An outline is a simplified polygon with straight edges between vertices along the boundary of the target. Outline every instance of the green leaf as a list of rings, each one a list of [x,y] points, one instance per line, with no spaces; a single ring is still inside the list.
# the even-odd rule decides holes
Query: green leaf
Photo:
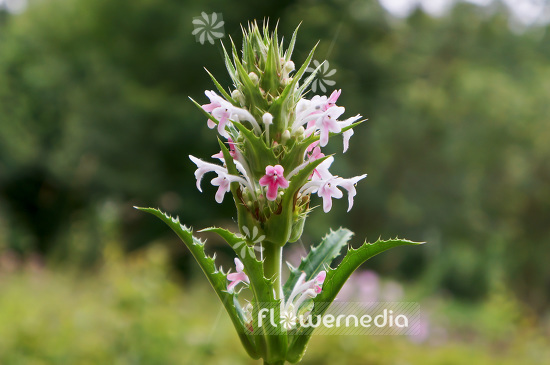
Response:
[[[268,110],[278,122],[275,126],[275,133],[282,133],[288,126],[288,113],[290,108],[297,102],[295,92],[298,82],[306,70],[310,63],[317,45],[316,45],[309,54],[306,60],[298,71],[294,75],[291,82],[284,88],[280,96],[274,100]]]
[[[247,104],[251,113],[255,114],[254,113],[256,107],[262,110],[267,110],[267,103],[263,97],[258,86],[254,85],[247,72],[244,68],[241,62],[238,57],[236,49],[234,44],[232,41],[233,59],[238,76],[243,88],[243,93],[247,99]]]
[[[254,176],[263,176],[266,165],[276,165],[278,161],[274,154],[273,149],[270,149],[265,143],[261,137],[257,136],[240,123],[232,123],[242,134],[245,139],[245,148],[242,149],[247,152],[247,160]]]
[[[396,238],[383,241],[379,240],[372,244],[365,242],[362,246],[357,249],[350,249],[340,264],[336,269],[329,269],[320,294],[313,299],[314,307],[311,313],[312,318],[318,315],[323,315],[329,306],[327,303],[332,303],[338,293],[351,274],[363,263],[374,256],[391,248],[399,246],[410,245],[418,245],[424,242],[415,242]],[[311,327],[307,328],[303,328],[298,335],[294,337],[289,349],[287,360],[293,363],[299,361],[303,355],[314,328]]]
[[[346,229],[341,228],[336,231],[331,231],[321,242],[318,246],[312,248],[308,255],[304,259],[303,257],[300,264],[297,269],[289,265],[290,269],[290,275],[283,288],[285,298],[288,298],[302,272],[306,273],[305,281],[307,281],[312,279],[321,271],[329,267],[330,263],[339,255],[342,248],[346,245],[353,235],[353,233]]]
[[[224,54],[224,61],[228,72],[230,76],[233,81],[235,87],[238,88],[241,84],[236,74],[236,70],[227,51],[222,42],[222,46]]]
[[[285,53],[285,62],[288,62],[291,58],[294,48],[296,40],[298,30],[301,24],[301,22],[296,28],[292,36],[291,40],[287,49]]]
[[[229,173],[233,175],[240,175],[240,173],[237,169],[234,161],[230,154],[229,150],[222,141],[218,138],[218,142],[222,153],[224,158],[224,161]],[[236,183],[237,185],[233,185],[237,187],[238,183]]]
[[[298,71],[294,74],[292,82],[286,86],[282,93],[280,97],[280,99],[285,100],[292,91],[294,91],[298,82],[301,78],[305,72],[309,65],[312,59],[318,43],[317,43],[310,52],[304,63],[302,65]]]
[[[278,74],[280,67],[280,59],[276,49],[277,42],[275,40],[270,46],[267,53],[267,57],[264,72],[261,76],[260,84],[266,92],[274,94],[278,88],[280,83],[280,77]]]
[[[250,356],[256,359],[260,357],[254,337],[247,332],[239,314],[239,310],[235,305],[235,294],[227,292],[227,274],[216,268],[215,265],[214,257],[209,257],[205,254],[204,247],[204,242],[194,237],[190,228],[180,224],[179,219],[171,217],[157,209],[151,208],[135,207],[135,208],[156,216],[169,226],[180,238],[190,251],[199,265],[227,311],[244,347]]]

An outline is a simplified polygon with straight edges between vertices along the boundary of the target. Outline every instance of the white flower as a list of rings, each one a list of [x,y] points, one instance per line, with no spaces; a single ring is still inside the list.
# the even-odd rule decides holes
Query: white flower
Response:
[[[355,184],[367,176],[366,174],[347,179],[332,175],[328,170],[334,159],[332,156],[331,156],[317,167],[316,174],[313,175],[312,180],[307,183],[301,188],[300,193],[304,195],[313,193],[317,193],[323,200],[323,209],[325,213],[330,211],[332,207],[332,198],[340,199],[344,195],[338,188],[338,186],[342,187],[348,191],[348,212],[350,211],[353,205],[353,199],[356,194]]]
[[[291,293],[284,303],[281,307],[281,322],[287,330],[294,328],[297,322],[297,313],[305,300],[315,298],[322,290],[322,285],[325,281],[326,275],[326,271],[320,271],[314,278],[306,282],[305,280],[306,274],[303,272],[297,281]]]
[[[195,176],[197,180],[196,184],[199,191],[202,191],[200,183],[204,175],[209,172],[216,172],[218,176],[211,181],[212,185],[219,187],[215,197],[218,203],[222,202],[225,194],[230,190],[230,183],[237,182],[242,186],[253,192],[251,181],[241,163],[236,162],[237,169],[241,172],[242,176],[233,175],[229,173],[226,167],[206,162],[191,155],[190,154],[190,159],[196,164],[197,168],[195,172]]]

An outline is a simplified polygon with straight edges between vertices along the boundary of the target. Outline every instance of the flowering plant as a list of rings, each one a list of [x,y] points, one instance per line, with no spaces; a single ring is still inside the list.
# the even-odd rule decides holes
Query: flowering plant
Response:
[[[203,230],[217,233],[234,249],[236,272],[228,273],[215,266],[214,258],[205,255],[203,242],[193,236],[191,229],[156,209],[137,208],[155,215],[165,222],[178,234],[198,262],[226,309],[248,354],[255,359],[262,358],[266,364],[283,364],[287,361],[294,363],[302,358],[313,329],[297,321],[298,315],[305,312],[322,315],[354,270],[372,256],[395,246],[417,244],[411,241],[396,239],[366,243],[357,249],[349,249],[339,266],[332,269],[330,265],[350,239],[353,233],[346,229],[331,231],[301,262],[298,268],[290,267],[290,275],[284,283],[281,276],[282,251],[286,244],[299,240],[315,194],[321,199],[324,212],[331,211],[333,198],[343,198],[342,188],[348,195],[348,211],[352,208],[357,184],[366,174],[344,179],[329,172],[334,157],[325,155],[322,150],[334,136],[343,135],[343,152],[347,150],[354,128],[362,122],[360,114],[340,120],[346,109],[336,105],[342,90],[333,91],[328,97],[316,95],[308,99],[305,92],[320,66],[301,82],[312,58],[315,47],[297,71],[291,58],[296,39],[296,29],[285,51],[275,29],[271,35],[265,25],[262,32],[254,22],[243,33],[242,56],[238,54],[233,42],[230,56],[224,48],[226,66],[235,88],[228,93],[209,72],[217,91],[205,91],[209,103],[201,105],[193,100],[207,118],[208,127],[216,130],[221,151],[211,157],[221,162],[211,163],[190,155],[191,160],[196,166],[197,187],[201,192],[201,180],[206,173],[217,174],[210,182],[218,188],[215,199],[220,204],[228,192],[232,195],[238,214],[239,234],[220,228],[208,228]],[[272,308],[281,319],[281,323],[262,323],[257,313],[264,307]],[[253,299],[244,307],[238,299],[243,287],[251,289]]]

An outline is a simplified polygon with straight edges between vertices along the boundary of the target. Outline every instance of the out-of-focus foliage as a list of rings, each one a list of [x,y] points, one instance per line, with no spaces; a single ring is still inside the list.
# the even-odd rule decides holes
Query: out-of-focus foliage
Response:
[[[356,232],[359,241],[397,235],[430,242],[421,250],[403,250],[374,260],[376,270],[405,279],[421,280],[427,293],[443,289],[466,298],[479,298],[503,284],[540,311],[549,302],[550,208],[550,103],[550,34],[547,28],[535,28],[519,35],[510,32],[505,11],[488,12],[469,4],[460,4],[447,16],[435,19],[418,12],[403,21],[392,20],[375,1],[273,2],[211,2],[130,0],[49,0],[33,2],[22,15],[0,15],[0,249],[10,247],[22,253],[36,252],[79,265],[97,262],[104,244],[106,220],[110,234],[131,249],[148,244],[167,231],[160,224],[132,209],[131,205],[158,206],[180,217],[181,221],[199,228],[215,224],[229,226],[234,212],[230,202],[215,204],[212,186],[201,195],[195,188],[190,153],[205,157],[218,152],[202,114],[188,101],[187,95],[204,103],[203,90],[214,88],[202,67],[207,67],[225,86],[229,81],[224,70],[220,46],[200,45],[192,35],[192,18],[203,12],[222,12],[225,32],[238,40],[239,24],[268,16],[280,20],[279,33],[287,36],[303,20],[294,56],[298,65],[312,45],[321,39],[315,59],[328,61],[337,72],[333,77],[349,116],[359,112],[370,119],[358,128],[340,173],[345,176],[366,172],[370,176],[359,184],[354,209],[347,215],[345,202],[335,202],[333,212],[327,215],[318,210],[313,213],[303,243],[317,242],[329,226],[344,226]],[[172,256],[177,265],[188,267],[184,249],[174,245]]]
[[[104,265],[91,276],[67,276],[55,271],[45,270],[35,258],[19,264],[5,253],[0,258],[0,363],[57,365],[88,364],[256,364],[241,347],[230,322],[212,291],[204,285],[178,285],[167,268],[168,252],[158,244],[125,257],[114,246],[108,245],[104,251]],[[541,360],[550,356],[548,339],[531,323],[517,321],[524,313],[512,304],[512,297],[504,296],[479,307],[459,306],[443,301],[435,306],[433,327],[422,343],[414,337],[391,336],[314,336],[302,364],[375,364],[386,365],[398,363],[448,365],[471,363],[485,365],[541,364]],[[427,313],[428,306],[423,306],[422,312]]]

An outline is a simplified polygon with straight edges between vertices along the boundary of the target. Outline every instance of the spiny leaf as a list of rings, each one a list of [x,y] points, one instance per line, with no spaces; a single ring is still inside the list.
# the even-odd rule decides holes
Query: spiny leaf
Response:
[[[253,83],[238,57],[236,49],[234,43],[232,42],[233,59],[239,79],[243,87],[243,91],[245,96],[248,100],[249,107],[251,111],[255,110],[255,106],[263,110],[267,110],[267,103],[263,97],[258,87]]]
[[[283,287],[285,298],[288,298],[298,279],[302,272],[306,273],[305,281],[310,280],[321,271],[329,267],[330,263],[339,255],[342,248],[347,245],[353,234],[350,230],[340,228],[336,231],[331,231],[321,242],[318,246],[312,248],[308,255],[302,259],[298,268],[292,268],[288,279]]]
[[[179,219],[171,217],[157,209],[151,208],[135,207],[135,208],[156,216],[169,226],[180,238],[191,252],[194,257],[222,302],[232,321],[245,348],[251,357],[256,359],[260,356],[258,352],[254,337],[248,334],[235,305],[235,294],[227,292],[227,276],[215,267],[214,257],[208,257],[204,251],[204,243],[192,235],[191,229],[180,224]]]
[[[224,54],[224,61],[228,72],[230,76],[233,81],[235,87],[238,88],[241,84],[236,74],[236,70],[227,51],[222,42],[222,46]]]
[[[391,248],[399,246],[410,245],[418,245],[423,243],[395,238],[397,239],[381,240],[371,244],[366,242],[358,249],[350,249],[340,264],[336,269],[329,269],[320,294],[313,299],[314,307],[311,312],[311,316],[323,315],[329,306],[327,303],[332,303],[338,293],[346,281],[355,270],[363,263],[374,256]],[[294,363],[301,359],[314,328],[310,327],[301,330],[298,336],[295,336],[293,341],[290,346],[288,353],[287,360]]]
[[[279,99],[284,100],[286,100],[289,94],[294,91],[298,82],[301,78],[309,66],[318,43],[317,43],[310,52],[308,56],[305,61],[300,68],[295,74],[293,77],[292,82],[287,85],[283,91]]]
[[[257,136],[240,123],[232,123],[241,133],[245,139],[246,149],[251,151],[250,154],[255,157],[253,159],[249,159],[250,168],[253,169],[253,175],[258,176],[263,176],[263,171],[266,165],[274,165],[278,163],[277,159],[274,154],[273,150],[267,146],[261,137]]]
[[[264,72],[260,80],[260,84],[265,91],[272,93],[276,91],[279,86],[280,81],[278,73],[280,69],[280,59],[276,49],[277,42],[273,42],[269,48],[267,53],[267,57]]]
[[[296,40],[298,30],[301,24],[301,22],[296,28],[292,36],[291,40],[287,49],[285,53],[285,62],[288,62],[291,58],[294,48]]]

